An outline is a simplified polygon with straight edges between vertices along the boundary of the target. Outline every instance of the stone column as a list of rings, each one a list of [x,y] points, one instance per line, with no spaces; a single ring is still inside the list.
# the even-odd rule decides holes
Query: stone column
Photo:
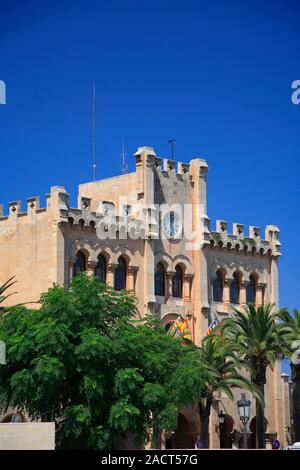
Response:
[[[134,266],[129,266],[128,268],[127,287],[128,290],[135,292],[135,288],[136,274],[138,270],[138,267]]]
[[[107,284],[112,287],[114,287],[114,272],[118,265],[117,263],[109,263],[107,267]]]
[[[172,297],[172,281],[173,277],[175,274],[175,272],[171,271],[167,271],[166,274],[166,301]]]
[[[257,283],[256,288],[256,296],[255,303],[257,307],[259,307],[263,305],[263,293],[264,285],[260,283]]]
[[[227,311],[228,311],[230,303],[230,281],[227,279],[224,280],[223,289],[223,300],[224,310]]]
[[[245,281],[241,281],[240,286],[240,304],[241,306],[245,306],[246,304],[246,289],[247,283]]]
[[[191,274],[185,274],[183,278],[183,299],[186,300],[191,300],[191,290],[193,275]]]
[[[97,263],[95,261],[89,260],[87,262],[87,273],[89,276],[93,276],[94,274],[95,268]]]
[[[281,378],[281,361],[277,360],[275,364],[274,369],[270,374],[270,377],[274,376],[273,377],[274,393],[275,417],[277,435],[277,439],[282,443],[286,442],[285,441],[285,425],[283,407],[283,394]],[[270,380],[270,385],[272,383]],[[266,401],[267,403],[267,398]]]
[[[290,399],[290,395],[289,378],[288,374],[283,373],[281,374],[282,384],[283,407],[284,424],[285,428],[285,432],[284,441],[282,444],[285,445],[290,444],[292,441],[291,430],[291,420]]]

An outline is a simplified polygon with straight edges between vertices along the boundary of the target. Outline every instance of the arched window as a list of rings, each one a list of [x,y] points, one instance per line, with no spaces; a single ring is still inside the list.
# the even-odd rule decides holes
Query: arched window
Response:
[[[249,282],[246,287],[246,303],[249,304],[255,304],[256,300],[256,280],[254,275],[252,273],[249,277]]]
[[[165,271],[163,266],[160,262],[159,264],[158,262],[155,274],[155,295],[162,296],[166,295],[165,294]]]
[[[125,261],[121,256],[118,260],[118,265],[114,273],[114,286],[115,290],[119,290],[127,288],[126,287],[126,263]]]
[[[106,283],[106,260],[105,258],[101,253],[98,257],[98,261],[96,266],[95,269],[95,275],[101,283]]]
[[[164,330],[167,332],[169,332],[172,328],[174,324],[174,321],[173,321],[166,323],[166,325],[164,326]]]
[[[213,282],[213,301],[218,302],[222,302],[223,300],[223,278],[222,273],[218,270],[216,273],[216,277]]]
[[[76,275],[85,271],[86,271],[86,258],[83,252],[79,250],[76,256],[76,260],[73,266],[73,276],[77,276]]]
[[[175,275],[173,276],[172,283],[172,293],[173,297],[182,298],[182,293],[183,275],[182,270],[180,266],[178,264],[175,269]]]
[[[233,304],[239,304],[240,290],[240,281],[239,277],[237,273],[234,273],[233,276],[233,280],[231,281],[230,288],[230,303]]]

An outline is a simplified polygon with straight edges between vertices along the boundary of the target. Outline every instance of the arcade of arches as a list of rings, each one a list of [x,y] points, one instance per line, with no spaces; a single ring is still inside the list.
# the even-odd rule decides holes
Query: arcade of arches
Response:
[[[177,427],[173,432],[166,433],[164,437],[164,447],[167,449],[191,449],[195,448],[195,443],[200,433],[200,422],[198,412],[198,408],[196,405],[189,408],[185,408],[181,410],[178,416]],[[223,424],[215,427],[219,437],[219,446],[224,449],[237,448],[243,448],[243,437],[240,423],[235,423],[231,415],[225,414]],[[248,428],[248,449],[255,449],[256,436],[255,433],[255,419],[257,418],[253,417]],[[269,443],[277,436],[269,435],[267,427],[268,425],[267,420],[265,420],[266,438],[266,442]]]

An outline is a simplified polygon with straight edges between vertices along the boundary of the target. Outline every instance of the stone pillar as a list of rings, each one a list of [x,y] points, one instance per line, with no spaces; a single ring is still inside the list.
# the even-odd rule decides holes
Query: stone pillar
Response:
[[[285,433],[284,428],[285,426],[283,408],[283,393],[281,379],[281,361],[277,360],[275,364],[274,369],[272,372],[274,389],[275,403],[274,402],[275,408],[275,417],[276,423],[277,439],[283,444],[285,441]]]
[[[255,303],[257,307],[259,307],[263,305],[263,291],[264,285],[260,283],[257,283],[256,288],[256,296]]]
[[[173,277],[175,274],[175,272],[169,271],[167,271],[166,274],[166,301],[172,297],[172,281]]]
[[[282,383],[283,411],[283,415],[285,430],[284,442],[281,444],[285,445],[291,444],[292,440],[291,431],[291,421],[290,398],[290,393],[289,378],[288,374],[282,373],[281,375]]]
[[[87,263],[87,273],[89,276],[93,276],[94,274],[95,269],[97,262],[90,260],[88,260]]]
[[[230,281],[227,279],[224,280],[223,295],[223,300],[224,310],[227,311],[228,311],[230,303]]]
[[[117,263],[109,263],[107,267],[107,284],[112,287],[114,287],[114,272],[118,265]]]
[[[135,292],[135,288],[136,276],[138,269],[138,267],[134,266],[129,266],[128,268],[127,287],[128,290],[131,291]]]
[[[241,306],[245,306],[246,304],[246,289],[247,283],[245,281],[241,281],[240,286],[240,304]]]
[[[183,299],[186,300],[191,300],[191,290],[193,275],[191,274],[185,274],[183,278]]]

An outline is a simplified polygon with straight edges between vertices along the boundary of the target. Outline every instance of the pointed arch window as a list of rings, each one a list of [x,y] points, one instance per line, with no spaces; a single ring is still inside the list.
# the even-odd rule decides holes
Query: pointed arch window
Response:
[[[115,290],[119,290],[124,289],[126,288],[126,284],[127,270],[126,263],[124,259],[125,258],[120,257],[118,260],[118,265],[114,273],[114,286]]]
[[[163,266],[162,263],[158,263],[157,266],[155,274],[155,295],[162,296],[166,295],[165,294],[165,271]]]
[[[76,255],[76,259],[74,264],[73,267],[73,276],[75,276],[78,274],[86,271],[86,266],[87,262],[86,261],[86,257],[82,251],[78,251]]]
[[[100,283],[106,283],[106,275],[107,271],[106,260],[105,258],[101,253],[98,257],[97,265],[96,265],[94,274],[98,279]]]
[[[246,287],[246,303],[255,305],[256,299],[256,280],[254,275],[252,273],[249,277],[249,282]]]
[[[230,288],[230,303],[233,304],[239,304],[240,292],[240,282],[239,275],[235,272],[233,275],[233,280],[231,281]]]
[[[182,298],[182,292],[183,278],[183,274],[182,269],[178,264],[175,269],[175,275],[173,276],[172,283],[172,293],[173,297]]]
[[[216,277],[213,282],[213,301],[218,302],[223,302],[223,278],[222,273],[218,270],[216,273]]]

